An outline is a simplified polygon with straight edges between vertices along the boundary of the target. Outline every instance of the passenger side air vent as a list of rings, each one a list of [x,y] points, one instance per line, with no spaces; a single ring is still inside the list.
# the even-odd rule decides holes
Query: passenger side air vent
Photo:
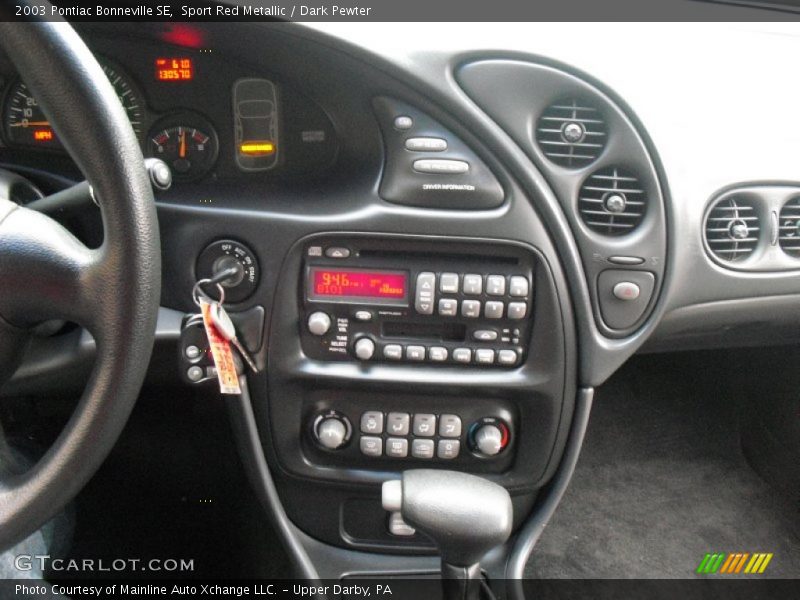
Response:
[[[550,105],[540,117],[537,125],[536,138],[543,153],[553,162],[563,167],[574,168],[582,167],[594,162],[604,149],[607,137],[606,124],[599,110],[590,105],[575,98],[567,98]]]
[[[782,208],[780,212],[779,235],[779,239],[780,245],[784,252],[794,257],[800,257],[800,197],[796,197],[789,200]]]
[[[731,196],[717,202],[708,214],[705,226],[705,235],[709,249],[720,259],[731,262],[743,261],[753,253],[759,241],[760,231],[759,217],[755,207],[752,203],[737,196]]]
[[[611,167],[594,172],[583,184],[579,193],[579,212],[585,224],[594,231],[605,235],[618,236],[630,233],[642,222],[646,209],[646,197],[637,177],[626,170],[616,167]]]

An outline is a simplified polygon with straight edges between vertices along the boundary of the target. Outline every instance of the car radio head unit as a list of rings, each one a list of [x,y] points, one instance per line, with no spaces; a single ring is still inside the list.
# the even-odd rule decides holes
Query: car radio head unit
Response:
[[[309,300],[352,303],[396,304],[402,306],[408,305],[408,272],[351,268],[346,269],[314,266],[308,268],[308,279],[307,292]]]

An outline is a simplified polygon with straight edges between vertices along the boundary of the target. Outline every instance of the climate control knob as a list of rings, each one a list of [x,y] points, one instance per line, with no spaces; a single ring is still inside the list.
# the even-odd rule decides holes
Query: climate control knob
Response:
[[[477,450],[482,454],[489,456],[497,455],[504,448],[504,434],[498,426],[490,424],[486,424],[477,429],[474,435],[474,443]]]
[[[354,348],[356,356],[362,360],[370,360],[374,356],[375,350],[375,344],[370,338],[361,338],[356,341]]]
[[[336,412],[332,411],[328,413],[318,416],[314,424],[313,432],[317,442],[326,449],[335,450],[345,445],[348,441],[352,430],[349,421],[346,417]]]
[[[331,319],[328,314],[318,311],[309,315],[307,323],[309,331],[314,335],[321,336],[328,332],[331,326]]]

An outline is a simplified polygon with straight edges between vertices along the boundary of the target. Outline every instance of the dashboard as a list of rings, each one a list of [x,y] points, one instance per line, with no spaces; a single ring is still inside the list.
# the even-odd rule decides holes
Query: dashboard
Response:
[[[420,466],[471,471],[503,484],[513,496],[516,531],[533,526],[526,518],[560,474],[594,389],[636,352],[766,344],[800,339],[795,310],[800,292],[800,187],[795,156],[800,127],[785,114],[785,101],[800,90],[777,58],[797,51],[798,31],[774,26],[681,26],[681,47],[674,48],[675,31],[660,25],[608,25],[601,44],[564,42],[563,30],[544,24],[512,24],[486,29],[469,23],[444,36],[438,24],[415,24],[422,46],[408,44],[407,30],[392,26],[217,23],[212,25],[86,24],[79,29],[103,65],[146,155],[163,159],[173,171],[176,184],[156,196],[163,251],[162,307],[173,315],[172,342],[178,341],[177,371],[186,386],[213,386],[214,375],[192,300],[193,284],[233,260],[243,275],[226,289],[229,310],[261,372],[250,377],[256,446],[269,465],[296,542],[324,559],[334,577],[366,552],[380,565],[425,570],[435,549],[426,537],[390,529],[378,500],[379,484],[400,470]],[[21,173],[46,194],[81,179],[33,97],[8,63],[0,62],[3,125],[0,167]],[[572,25],[570,35],[599,40],[595,25]]]

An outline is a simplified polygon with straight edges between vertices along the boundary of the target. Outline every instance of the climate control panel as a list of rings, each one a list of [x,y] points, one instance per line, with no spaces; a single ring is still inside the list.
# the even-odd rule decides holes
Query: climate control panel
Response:
[[[302,278],[300,335],[304,353],[313,358],[323,360],[439,365],[461,367],[517,367],[524,361],[533,321],[535,257],[519,247],[506,243],[461,244],[444,246],[431,243],[406,248],[402,242],[378,239],[317,240],[306,247]]]

